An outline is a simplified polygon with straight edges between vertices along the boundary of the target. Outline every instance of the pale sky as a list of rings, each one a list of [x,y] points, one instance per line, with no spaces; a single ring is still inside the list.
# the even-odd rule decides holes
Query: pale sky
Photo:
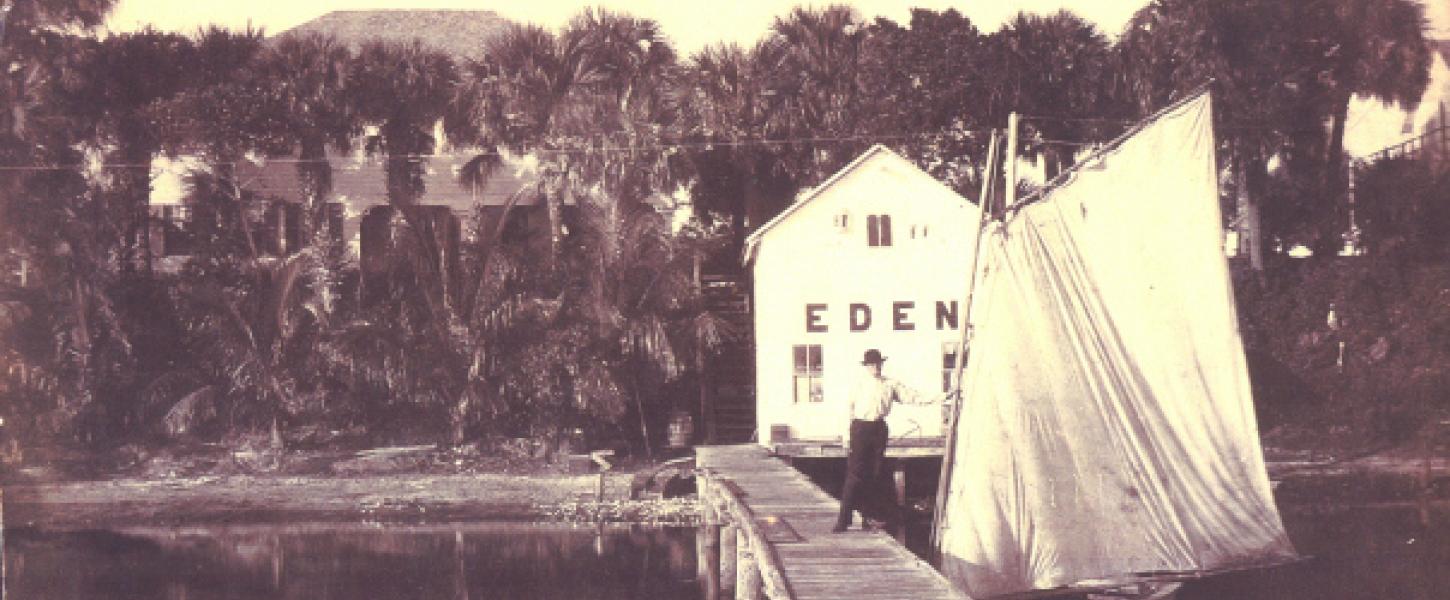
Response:
[[[832,2],[785,0],[702,1],[698,0],[622,0],[611,2],[585,2],[558,0],[427,0],[419,3],[402,0],[120,0],[109,22],[109,29],[126,32],[150,24],[158,29],[190,33],[210,22],[237,29],[250,22],[274,34],[334,10],[379,9],[489,9],[511,19],[557,28],[585,6],[602,6],[658,21],[680,50],[689,53],[713,42],[730,41],[748,45],[763,36],[775,17],[800,4],[823,6]],[[1019,11],[1049,13],[1065,7],[1098,24],[1108,36],[1115,36],[1145,0],[858,0],[842,2],[854,6],[868,20],[880,15],[906,24],[911,6],[939,10],[955,7],[983,30],[993,31],[1007,18]]]

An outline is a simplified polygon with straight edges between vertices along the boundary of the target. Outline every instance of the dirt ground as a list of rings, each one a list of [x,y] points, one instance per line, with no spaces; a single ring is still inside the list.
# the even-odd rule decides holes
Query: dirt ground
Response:
[[[294,452],[279,457],[244,450],[219,459],[216,452],[154,455],[114,471],[76,477],[73,470],[44,467],[15,468],[2,479],[5,525],[65,529],[124,526],[295,521],[365,521],[419,523],[458,520],[491,520],[689,522],[696,516],[692,500],[663,498],[657,487],[639,494],[640,500],[630,500],[636,472],[653,472],[659,463],[650,461],[620,464],[603,475],[603,498],[598,497],[600,474],[586,457],[556,461],[502,460],[473,453],[419,446],[374,449],[347,453]]]
[[[163,479],[122,478],[109,480],[11,484],[4,487],[5,524],[61,529],[107,526],[302,520],[359,520],[429,522],[464,519],[525,520],[687,521],[693,517],[692,503],[682,500],[629,500],[630,473],[606,475],[604,503],[594,501],[598,475],[437,474],[338,476],[212,475]]]

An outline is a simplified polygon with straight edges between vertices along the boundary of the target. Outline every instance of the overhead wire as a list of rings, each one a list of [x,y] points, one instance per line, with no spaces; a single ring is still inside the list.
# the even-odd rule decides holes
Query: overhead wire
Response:
[[[699,148],[765,146],[850,142],[891,141],[969,136],[990,133],[990,128],[896,134],[870,134],[835,136],[798,137],[774,139],[755,139],[712,141],[688,141],[627,145],[585,145],[573,148],[532,149],[519,155],[549,156],[591,154],[624,153],[654,150],[681,150]],[[472,152],[389,155],[379,153],[362,159],[350,156],[315,159],[291,158],[270,158],[257,161],[246,160],[215,163],[238,167],[243,165],[258,166],[273,164],[294,164],[327,163],[336,165],[349,163],[377,164],[394,160],[470,159],[482,156],[506,157],[513,154],[490,150]],[[52,170],[154,168],[152,164],[124,163],[104,163],[97,165],[0,165],[0,171],[33,171]]]
[[[912,140],[985,135],[991,132],[989,127],[962,130],[893,134],[875,134],[710,141],[689,141],[628,145],[587,145],[571,148],[532,149],[519,155],[546,156],[578,155],[678,150],[760,146],[765,147],[801,144]],[[214,165],[228,165],[234,168],[245,166],[259,168],[268,165],[329,164],[345,167],[348,163],[371,166],[395,160],[421,161],[428,160],[469,160],[482,156],[506,157],[514,154],[490,150],[481,150],[474,152],[434,153],[419,153],[396,155],[377,154],[363,158],[353,156],[313,159],[287,157],[207,163]],[[144,169],[156,169],[156,164],[132,163],[103,163],[64,165],[0,165],[0,171],[40,171]],[[1022,115],[1024,121],[1099,123],[1130,126],[1139,121],[1121,119],[1040,115]],[[1287,134],[1324,133],[1319,129],[1285,129],[1260,126],[1223,126],[1219,132],[1273,132]],[[1024,140],[1036,145],[1087,147],[1100,145],[1107,140],[1081,141],[1054,139]]]

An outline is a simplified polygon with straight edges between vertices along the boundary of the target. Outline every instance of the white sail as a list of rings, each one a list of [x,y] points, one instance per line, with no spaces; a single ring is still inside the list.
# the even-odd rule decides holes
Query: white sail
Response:
[[[943,572],[976,599],[1067,586],[1136,581],[1146,574],[1197,573],[1284,560],[1295,557],[1272,499],[1262,455],[1222,239],[1210,96],[1206,92],[1157,115],[1134,134],[1080,167],[1062,184],[991,227],[982,246],[984,269],[970,318],[977,328],[963,385],[964,409],[957,426],[939,532]]]

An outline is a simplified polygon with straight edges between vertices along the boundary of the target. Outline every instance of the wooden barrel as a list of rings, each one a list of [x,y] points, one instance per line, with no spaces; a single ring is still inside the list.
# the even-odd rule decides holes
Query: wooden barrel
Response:
[[[683,411],[676,411],[671,414],[668,426],[668,445],[672,448],[682,448],[689,445],[694,432],[693,418],[690,413]]]

